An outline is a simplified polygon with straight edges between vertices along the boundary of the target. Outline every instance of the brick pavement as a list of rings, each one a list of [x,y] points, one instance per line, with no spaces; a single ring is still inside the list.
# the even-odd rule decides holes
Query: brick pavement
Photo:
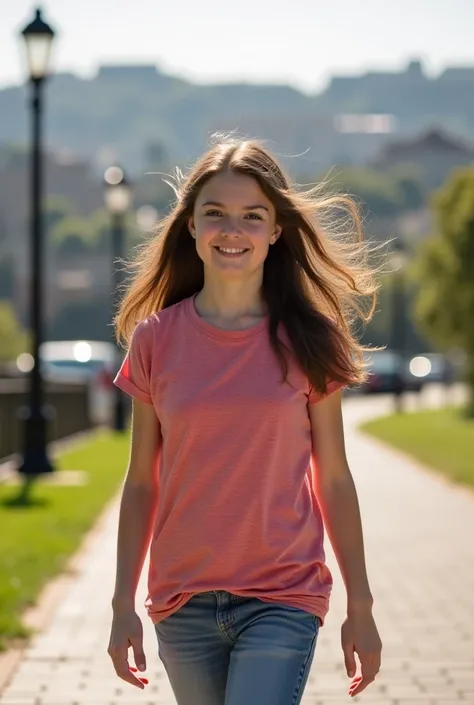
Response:
[[[344,404],[348,455],[358,489],[364,524],[368,569],[376,602],[375,613],[384,644],[382,671],[374,684],[361,696],[352,701],[394,705],[474,705],[474,494],[450,485],[404,458],[356,432],[355,424],[365,416],[376,414],[385,402],[351,399]],[[153,629],[145,617],[145,646],[148,656],[150,685],[143,693],[118,680],[114,674],[106,652],[111,615],[109,606],[114,572],[116,507],[111,510],[89,550],[72,588],[58,607],[49,627],[35,638],[10,682],[0,697],[0,705],[175,705],[173,695],[157,656]],[[304,705],[341,705],[350,701],[339,641],[339,630],[344,614],[344,594],[333,556],[328,547],[328,561],[335,574],[335,585],[330,613],[326,625],[321,631],[314,665],[304,699]]]

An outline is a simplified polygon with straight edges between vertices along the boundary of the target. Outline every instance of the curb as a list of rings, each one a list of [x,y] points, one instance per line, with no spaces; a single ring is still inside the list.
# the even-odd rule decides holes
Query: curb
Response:
[[[51,451],[53,458],[59,454],[65,452],[71,448],[79,446],[81,444],[89,441],[103,429],[103,427],[98,426],[91,429],[78,432],[70,436],[51,442],[48,446]],[[16,474],[16,468],[18,459],[18,455],[14,454],[0,459],[0,484],[8,480],[12,475]]]

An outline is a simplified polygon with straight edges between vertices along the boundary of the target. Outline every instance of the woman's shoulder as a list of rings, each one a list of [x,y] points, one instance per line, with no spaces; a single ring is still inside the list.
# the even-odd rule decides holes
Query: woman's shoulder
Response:
[[[175,328],[177,324],[183,324],[186,320],[186,308],[190,299],[184,299],[159,311],[150,314],[136,325],[134,332],[134,337],[144,339],[152,339],[156,337],[160,337],[171,332],[170,328]]]

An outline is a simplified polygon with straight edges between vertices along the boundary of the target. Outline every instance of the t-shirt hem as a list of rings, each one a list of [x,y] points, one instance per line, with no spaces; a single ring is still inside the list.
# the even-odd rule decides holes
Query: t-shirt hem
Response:
[[[151,396],[139,388],[130,380],[122,374],[119,373],[114,380],[114,384],[130,396],[136,398],[141,401],[148,404],[153,404]]]
[[[326,394],[318,394],[313,392],[308,395],[308,404],[315,404],[327,398],[336,392],[347,387],[349,383],[343,382],[333,381],[328,384]]]
[[[313,597],[304,596],[298,597],[299,596],[283,597],[285,596],[272,597],[256,594],[251,594],[237,590],[229,590],[227,591],[238,596],[257,599],[269,604],[278,604],[305,611],[318,617],[320,621],[320,626],[324,626],[326,616],[329,609],[329,598],[321,596]],[[156,604],[150,603],[147,604],[147,612],[149,617],[154,625],[158,624],[175,613],[189,602],[198,592],[188,593],[170,608],[165,608]]]

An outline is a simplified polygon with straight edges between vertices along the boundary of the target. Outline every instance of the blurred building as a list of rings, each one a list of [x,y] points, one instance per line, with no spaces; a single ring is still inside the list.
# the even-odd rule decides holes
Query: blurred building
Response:
[[[234,132],[239,135],[263,140],[269,147],[289,169],[294,176],[314,178],[317,174],[336,165],[351,165],[364,163],[375,156],[379,150],[397,134],[397,122],[393,116],[380,114],[340,114],[323,116],[313,112],[297,110],[290,111],[282,109],[275,113],[252,114],[247,113],[237,118],[223,115],[210,125],[210,131]]]
[[[28,152],[4,149],[0,155],[0,219],[3,235],[0,245],[0,256],[6,252],[18,253],[25,243],[29,229],[30,179],[30,160]],[[96,179],[92,178],[88,163],[72,158],[65,150],[46,154],[44,162],[45,192],[46,197],[53,195],[65,197],[73,202],[78,215],[88,215],[102,205],[102,194]]]
[[[0,260],[7,261],[13,272],[13,300],[17,314],[24,320],[27,307],[27,299],[29,287],[30,223],[30,162],[28,152],[4,148],[0,156]],[[46,196],[61,196],[71,201],[78,215],[86,216],[102,206],[102,195],[100,186],[90,173],[89,165],[85,162],[73,159],[65,151],[45,154],[44,171]],[[55,263],[49,248],[47,227],[45,222],[45,260],[48,313],[52,313],[56,305],[62,301],[57,285],[55,270]]]
[[[415,164],[424,183],[430,191],[439,188],[445,181],[453,169],[463,166],[474,165],[474,146],[440,129],[432,129],[413,139],[392,142],[382,149],[378,156],[370,162],[370,166],[385,171],[397,166],[408,164]]]
[[[412,139],[398,140],[391,142],[382,149],[375,159],[369,161],[369,166],[381,171],[389,171],[397,167],[411,166],[419,176],[427,195],[439,188],[446,182],[453,170],[465,166],[474,166],[474,146],[466,141],[439,128],[433,128]],[[401,214],[397,217],[395,227],[399,235],[408,243],[423,239],[433,233],[433,222],[429,202],[424,206]]]

